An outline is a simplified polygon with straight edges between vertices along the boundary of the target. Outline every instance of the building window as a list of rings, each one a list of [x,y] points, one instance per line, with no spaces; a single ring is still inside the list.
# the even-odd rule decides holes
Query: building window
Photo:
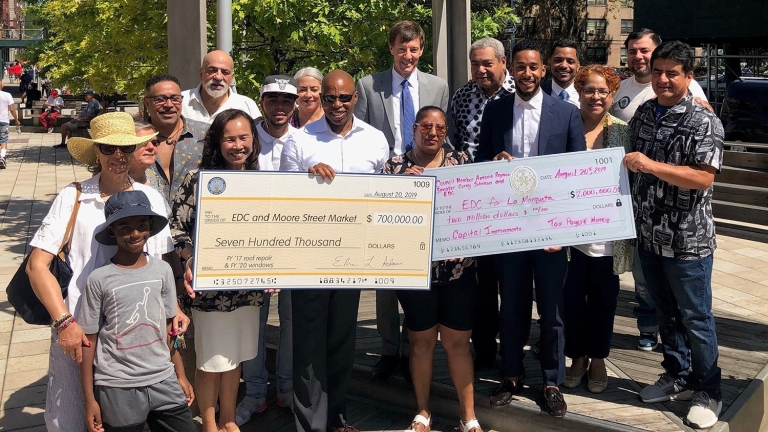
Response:
[[[591,47],[587,49],[586,58],[588,64],[607,64],[607,53],[606,48],[602,47]]]
[[[606,19],[587,19],[587,26],[586,30],[587,32],[587,36],[605,36],[606,26]]]
[[[632,32],[633,30],[633,20],[631,19],[622,19],[621,22],[621,34],[628,34]]]
[[[587,0],[587,5],[602,5],[602,6],[606,5],[606,0]]]
[[[562,31],[562,20],[559,18],[552,18],[551,21],[550,25],[552,34],[560,34]]]
[[[523,32],[526,34],[535,34],[536,30],[536,17],[524,17],[523,20]]]
[[[622,47],[620,51],[620,62],[621,66],[626,66],[627,64],[627,48],[623,47]]]

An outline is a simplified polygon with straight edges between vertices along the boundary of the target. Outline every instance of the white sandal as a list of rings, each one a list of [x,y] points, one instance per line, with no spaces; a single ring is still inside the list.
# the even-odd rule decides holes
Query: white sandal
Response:
[[[413,430],[414,432],[417,423],[424,426],[424,432],[431,432],[431,415],[427,418],[419,414],[417,414],[414,418],[411,424],[409,429],[406,430],[410,431]]]
[[[482,429],[477,419],[473,418],[466,421],[466,422],[460,419],[459,422],[460,426],[459,430],[462,432],[470,432],[474,429],[476,429],[482,431]]]

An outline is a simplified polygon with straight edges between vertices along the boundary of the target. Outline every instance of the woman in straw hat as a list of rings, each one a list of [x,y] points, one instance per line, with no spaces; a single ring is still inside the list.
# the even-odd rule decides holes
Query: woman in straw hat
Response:
[[[94,242],[94,233],[102,229],[105,222],[104,209],[106,200],[115,193],[128,190],[142,191],[149,197],[153,211],[165,215],[165,205],[162,196],[152,188],[135,182],[128,176],[129,158],[138,146],[150,139],[146,136],[137,137],[132,117],[128,113],[116,112],[95,117],[91,124],[91,139],[73,137],[68,144],[68,149],[75,159],[84,164],[95,174],[91,179],[68,185],[56,197],[47,215],[30,243],[33,248],[26,270],[35,293],[50,314],[53,324],[49,362],[49,374],[45,418],[47,431],[80,432],[84,429],[84,412],[78,365],[82,362],[82,346],[89,343],[79,325],[69,319],[79,307],[80,295],[88,276],[93,270],[106,264],[115,253],[116,247]],[[74,212],[76,199],[80,204],[76,216],[68,257],[73,273],[65,300],[56,279],[48,268],[62,244],[70,216]],[[172,251],[173,245],[168,227],[147,241],[146,252],[153,257],[159,258]],[[190,320],[180,312],[174,320],[173,327],[183,333]]]
[[[191,287],[195,232],[196,206],[196,195],[199,170],[194,170],[186,175],[176,195],[170,224],[177,248],[181,250],[181,257],[186,260],[185,285],[190,296],[184,305],[191,307],[195,330],[196,366],[195,391],[202,420],[204,432],[239,431],[236,421],[236,403],[242,362],[265,354],[258,351],[258,336],[260,308],[263,304],[263,292],[254,290],[230,291],[208,291],[194,294]],[[261,150],[260,140],[254,140],[256,129],[254,120],[245,112],[237,109],[229,109],[217,114],[206,135],[200,166],[200,170],[212,169],[225,170],[259,170],[258,158]],[[215,406],[218,399],[220,408],[218,425],[215,416]]]

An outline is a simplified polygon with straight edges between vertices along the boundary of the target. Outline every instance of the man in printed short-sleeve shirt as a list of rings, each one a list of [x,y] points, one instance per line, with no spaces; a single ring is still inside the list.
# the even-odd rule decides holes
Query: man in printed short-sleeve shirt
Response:
[[[698,428],[709,428],[717,422],[722,406],[720,385],[721,373],[717,364],[718,350],[712,306],[711,278],[714,252],[716,247],[711,201],[714,177],[721,167],[724,130],[721,123],[714,114],[695,101],[688,88],[693,76],[693,50],[684,43],[674,41],[661,44],[654,51],[651,58],[653,89],[657,97],[642,104],[629,123],[635,151],[625,156],[624,163],[634,174],[632,192],[638,238],[639,256],[648,291],[656,305],[664,358],[662,365],[665,371],[656,383],[643,389],[639,396],[647,403],[692,399],[686,419],[689,425]]]

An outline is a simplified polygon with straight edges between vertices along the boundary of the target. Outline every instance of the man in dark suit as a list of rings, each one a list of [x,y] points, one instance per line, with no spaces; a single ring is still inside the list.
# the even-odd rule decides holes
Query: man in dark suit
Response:
[[[413,125],[416,113],[422,107],[432,105],[448,111],[449,93],[447,82],[441,78],[419,71],[417,66],[424,49],[425,33],[417,23],[410,21],[400,21],[393,26],[389,35],[389,50],[393,57],[393,67],[385,71],[363,77],[357,85],[358,102],[355,106],[355,116],[383,132],[389,144],[391,156],[403,154],[413,146]],[[408,357],[410,353],[407,332],[403,324],[401,333],[397,296],[393,290],[383,290],[376,293],[377,329],[382,341],[382,356],[372,370],[372,379],[387,381],[399,363],[401,374],[410,381]],[[402,357],[398,357],[402,346]]]
[[[566,414],[567,406],[558,387],[565,379],[564,341],[562,313],[563,306],[563,290],[567,269],[567,251],[559,247],[497,255],[496,267],[500,283],[501,303],[501,346],[503,353],[502,363],[504,378],[491,397],[492,406],[507,406],[514,396],[523,390],[525,374],[523,363],[524,354],[523,349],[527,342],[531,324],[533,290],[535,285],[537,309],[541,317],[540,360],[543,381],[544,407],[549,414],[560,418]],[[514,94],[489,102],[483,116],[476,161],[503,160],[586,150],[584,131],[579,112],[574,106],[544,93],[539,86],[546,71],[540,50],[533,41],[521,41],[512,50],[511,71],[515,80],[516,90]]]

